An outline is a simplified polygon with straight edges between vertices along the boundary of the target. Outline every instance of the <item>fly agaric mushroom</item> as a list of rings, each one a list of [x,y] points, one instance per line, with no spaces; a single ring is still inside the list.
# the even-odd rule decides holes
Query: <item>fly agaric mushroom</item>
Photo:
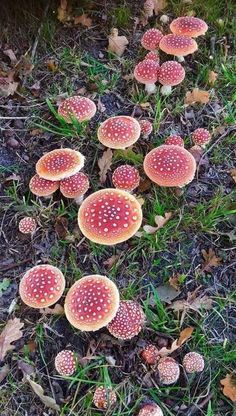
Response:
[[[165,141],[165,145],[174,145],[182,147],[184,147],[184,141],[181,137],[181,136],[176,135],[172,135],[168,137]]]
[[[184,17],[180,17],[173,20],[170,25],[170,29],[173,34],[182,35],[195,38],[206,33],[208,29],[206,22],[199,18],[198,18],[191,16],[186,16]]]
[[[157,368],[160,382],[164,385],[169,385],[174,383],[178,380],[180,373],[179,365],[178,364],[173,358],[169,357],[164,357],[159,360]]]
[[[47,153],[40,158],[36,164],[36,171],[39,176],[45,179],[57,181],[66,178],[75,174],[84,166],[84,156],[80,152],[67,148],[61,149],[56,149]]]
[[[187,373],[189,373],[202,372],[204,368],[204,360],[203,356],[198,353],[194,352],[190,352],[186,354],[183,359],[183,366],[185,369]]]
[[[132,117],[128,116],[114,116],[116,117],[111,117],[103,122],[98,129],[97,136],[98,134],[98,140],[105,146],[114,149],[125,149],[133,144],[139,139],[140,135],[140,127],[138,121]]]
[[[19,223],[19,231],[23,234],[33,234],[35,231],[37,227],[37,223],[35,219],[31,217],[25,217],[21,219]]]
[[[119,189],[128,191],[132,191],[139,186],[140,180],[140,176],[138,170],[134,167],[130,165],[126,164],[128,165],[122,165],[116,168],[112,176],[112,181],[114,186]]]
[[[63,293],[65,288],[65,280],[64,276],[61,271],[57,268],[53,266],[46,264],[42,264],[34,267],[30,269],[25,273],[20,282],[19,290],[20,296],[23,302],[27,305],[33,308],[39,308],[51,306],[59,300]]]
[[[62,350],[56,355],[55,360],[55,367],[57,372],[62,376],[69,376],[73,374],[75,372],[77,363],[76,357],[74,352],[70,350]]]
[[[113,319],[117,312],[119,305],[119,293],[117,287],[111,280],[104,276],[98,275],[90,275],[82,278],[74,283],[67,293],[65,300],[65,314],[68,320],[74,327],[83,331],[95,331],[105,326]]]
[[[78,172],[78,173],[60,181],[60,190],[63,196],[64,196],[68,198],[76,199],[75,200],[77,204],[81,203],[83,199],[83,195],[86,193],[89,188],[89,180],[87,175],[81,172]]]
[[[134,69],[134,76],[137,81],[143,84],[145,84],[145,89],[149,95],[150,94],[155,93],[156,89],[156,87],[155,83],[157,82],[159,73],[160,66],[159,66],[158,62],[149,59],[145,59],[136,65]]]
[[[185,77],[185,71],[181,64],[175,61],[167,61],[160,66],[159,75],[159,82],[163,85],[161,89],[162,96],[163,95],[168,95],[170,94],[172,89],[171,87],[177,85],[181,83]]]
[[[149,120],[143,119],[144,120],[140,120],[139,122],[141,129],[141,134],[143,137],[144,138],[148,138],[148,137],[152,132],[153,129],[152,124]]]
[[[96,192],[87,197],[81,204],[78,214],[78,222],[81,232],[90,240],[96,243],[106,245],[113,245],[127,240],[133,236],[137,232],[141,225],[142,219],[142,210],[138,201],[134,196],[127,192],[122,190],[108,188]]]
[[[126,301],[121,301],[118,309],[117,313],[114,318],[107,326],[108,331],[116,338],[124,340],[128,340],[139,334],[143,327],[145,320],[145,316],[143,311],[140,305],[134,301],[128,300]]]
[[[59,106],[58,110],[58,114],[64,118],[64,119],[67,123],[71,123],[73,122],[73,118],[79,121],[80,122],[89,120],[95,115],[96,111],[96,106],[94,102],[88,98],[81,96],[74,96],[69,98],[68,98],[62,102]]]
[[[189,37],[181,35],[169,34],[168,34],[161,39],[159,46],[161,50],[168,54],[173,55],[178,57],[179,62],[185,61],[183,57],[188,55],[194,53],[198,48],[197,44],[195,40]]]
[[[41,197],[50,197],[59,187],[59,181],[48,180],[41,177],[37,174],[35,174],[31,179],[29,185],[30,191],[35,195]]]
[[[158,54],[156,53],[158,52],[153,51],[149,51],[151,52],[148,52],[144,58],[145,61],[147,59],[152,60],[158,63],[159,65],[160,63],[160,58]]]
[[[154,1],[152,0],[146,0],[143,6],[144,13],[147,18],[152,17],[154,12]]]
[[[163,37],[164,36],[162,32],[157,29],[153,28],[148,30],[147,30],[142,37],[141,41],[141,45],[146,49],[152,51],[157,49],[161,40]]]
[[[196,163],[194,157],[185,149],[179,146],[171,145],[162,145],[149,152],[146,156],[144,160],[144,170],[147,176],[154,182],[160,186],[173,187],[182,187],[186,185],[192,181],[194,177],[196,168]]]
[[[200,146],[204,148],[210,141],[211,140],[211,136],[210,132],[206,129],[202,128],[197,128],[192,134],[192,139],[195,145],[196,145]]]
[[[155,345],[149,344],[141,351],[141,358],[148,364],[152,365],[156,364],[160,357],[158,348]]]
[[[161,409],[158,405],[153,403],[154,404],[148,404],[144,405],[140,411],[139,410],[138,416],[163,416],[163,413]]]
[[[94,404],[97,408],[101,410],[105,410],[114,406],[117,400],[117,398],[115,392],[109,387],[99,386],[101,387],[97,387],[94,393],[93,400]]]

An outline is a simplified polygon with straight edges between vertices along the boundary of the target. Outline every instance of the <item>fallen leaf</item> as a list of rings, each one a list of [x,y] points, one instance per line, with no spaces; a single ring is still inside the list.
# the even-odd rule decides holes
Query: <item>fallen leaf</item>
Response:
[[[10,344],[18,340],[22,337],[23,333],[21,329],[24,325],[25,324],[19,320],[21,319],[16,318],[8,320],[3,330],[0,335],[0,361],[4,361],[3,360],[8,352],[13,350],[16,347]]]
[[[4,366],[0,368],[0,384],[3,381],[10,371],[10,366],[9,368],[8,364],[5,364]]]
[[[71,9],[69,5],[68,7],[68,3],[67,0],[61,0],[60,3],[60,5],[57,10],[57,18],[60,22],[64,23],[70,21],[72,17],[71,16]]]
[[[178,300],[173,302],[169,307],[169,308],[174,310],[176,312],[182,312],[180,311],[186,312],[190,310],[195,310],[193,311],[198,312],[202,309],[209,310],[212,308],[213,300],[206,295],[202,296],[201,295],[195,298],[191,298],[192,294],[188,294],[188,296],[186,300]]]
[[[223,394],[227,397],[234,402],[236,402],[236,378],[234,374],[227,374],[225,378],[221,380],[220,381],[220,382],[223,387]]]
[[[147,178],[146,177],[143,181],[142,179],[138,187],[138,192],[144,192],[150,189],[152,184],[152,182]]]
[[[54,73],[58,71],[58,64],[54,59],[50,59],[46,61],[45,64],[47,68],[49,71]]]
[[[109,270],[116,264],[120,257],[119,255],[113,255],[102,263],[106,266],[107,266],[108,270]]]
[[[41,314],[45,315],[49,314],[54,315],[63,315],[64,313],[64,309],[60,304],[56,304],[53,308],[45,307],[47,308],[42,308],[39,310]]]
[[[60,239],[64,240],[68,234],[68,222],[67,218],[63,217],[57,217],[55,223],[55,229],[56,233],[59,238]]]
[[[100,98],[100,96],[97,103],[97,107],[98,111],[100,111],[102,113],[106,111],[106,107],[105,106],[102,102]]]
[[[43,130],[38,128],[39,129],[34,129],[30,131],[30,135],[34,137],[35,136],[39,135],[43,133]]]
[[[28,345],[26,345],[29,352],[32,353],[36,351],[37,347],[37,345],[35,341],[31,339],[27,344]]]
[[[134,79],[134,75],[131,73],[132,74],[127,74],[122,77],[122,78],[128,82],[129,81],[133,80]]]
[[[214,85],[214,83],[215,83],[218,76],[218,73],[215,72],[211,70],[208,72],[208,80],[209,84]]]
[[[157,227],[149,226],[151,225],[146,225],[143,227],[144,231],[148,234],[154,234],[155,232],[161,228],[165,227],[164,226],[169,220],[172,216],[172,212],[168,212],[164,214],[164,217],[160,215],[156,215],[154,220],[157,225]]]
[[[75,25],[80,24],[85,27],[90,28],[92,25],[92,20],[87,14],[83,14],[79,16],[76,16],[74,19],[74,23]]]
[[[15,54],[12,49],[7,49],[3,51],[4,54],[9,57],[10,60],[12,65],[15,65],[17,61],[16,55]]]
[[[42,387],[31,379],[29,375],[26,374],[25,377],[26,381],[27,380],[35,394],[36,394],[45,406],[55,410],[59,412],[60,408],[55,401],[55,399],[48,396],[44,395],[44,391]]]
[[[139,196],[135,198],[137,199],[136,200],[139,202],[140,206],[143,206],[145,202],[145,199]]]
[[[98,159],[98,166],[100,170],[99,173],[100,182],[103,183],[106,181],[107,174],[109,169],[110,169],[112,163],[113,153],[111,149],[109,148],[106,150],[105,150],[101,158]]]
[[[186,328],[180,332],[179,338],[173,341],[170,348],[164,347],[163,347],[160,349],[158,354],[162,357],[167,356],[171,354],[182,346],[191,336],[194,329],[193,327],[189,327],[187,328]]]
[[[31,58],[26,52],[26,54],[21,56],[19,60],[16,64],[14,69],[15,71],[15,77],[17,74],[20,78],[21,77],[31,74],[34,68],[34,66],[31,60]]]
[[[151,109],[151,104],[148,102],[143,102],[145,103],[140,103],[139,106],[144,109]]]
[[[197,145],[192,146],[189,150],[189,151],[192,155],[194,158],[197,164],[198,163],[199,163],[204,152],[204,149],[201,147]]]
[[[170,286],[171,286],[177,290],[179,289],[180,285],[180,280],[179,282],[180,275],[181,274],[177,273],[175,274],[169,278],[169,282]]]
[[[192,335],[194,328],[195,327],[188,327],[184,329],[181,332],[177,342],[178,346],[180,346],[184,344]]]
[[[176,298],[180,293],[180,291],[174,288],[167,284],[165,285],[157,286],[156,291],[161,301],[165,302],[166,303],[171,304],[172,300]]]
[[[112,27],[110,35],[108,37],[108,51],[113,53],[119,56],[122,56],[128,44],[129,43],[127,38],[124,36],[119,36],[118,33],[118,29]]]
[[[21,180],[21,176],[14,173],[3,180],[5,181],[3,182],[15,181],[19,181]]]
[[[22,360],[18,360],[17,362],[18,366],[18,368],[22,371],[24,375],[34,375],[35,373],[34,367],[28,363]]]
[[[11,81],[7,78],[9,77],[0,77],[0,96],[7,97],[13,95],[16,91],[18,87],[19,83],[17,82]]]
[[[210,247],[208,252],[204,249],[201,250],[202,255],[205,261],[202,266],[201,271],[202,272],[212,272],[212,267],[218,267],[221,262],[221,258],[217,257],[213,249],[211,248]]]
[[[200,88],[195,88],[191,91],[187,91],[186,95],[185,96],[185,104],[190,105],[196,103],[206,104],[209,102],[210,98],[210,94],[208,91],[200,90],[198,89]]]
[[[231,176],[235,183],[236,183],[236,169],[231,169],[229,172]]]
[[[154,4],[154,11],[156,15],[161,11],[167,6],[167,1],[165,0],[153,0]]]
[[[10,285],[11,282],[9,278],[4,278],[0,283],[0,297],[2,296],[4,291],[7,290]]]

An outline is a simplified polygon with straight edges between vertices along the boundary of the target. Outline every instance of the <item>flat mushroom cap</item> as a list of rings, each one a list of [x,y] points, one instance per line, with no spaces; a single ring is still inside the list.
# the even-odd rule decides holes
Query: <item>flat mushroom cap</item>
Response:
[[[195,145],[203,146],[209,143],[211,139],[211,135],[209,131],[207,129],[201,128],[197,128],[192,134],[192,139]]]
[[[157,82],[159,73],[159,69],[160,67],[158,62],[150,59],[145,59],[137,64],[134,69],[134,76],[137,81],[144,84],[153,84]]]
[[[158,63],[159,65],[160,61],[160,57],[157,53],[156,51],[152,51],[148,52],[144,58],[145,61],[147,59],[152,60]]]
[[[140,182],[140,176],[138,170],[134,167],[130,165],[126,164],[128,165],[122,165],[116,168],[114,172],[113,171],[112,179],[113,185],[117,188],[123,190],[131,191],[138,187]]]
[[[186,185],[192,181],[194,177],[196,169],[196,162],[193,156],[185,149],[179,146],[173,145],[162,145],[149,152],[146,156],[144,160],[144,170],[147,176],[154,182],[160,186],[173,187],[181,187]]]
[[[79,171],[84,165],[84,156],[79,152],[69,148],[65,148],[61,149],[56,149],[47,153],[40,158],[36,164],[36,171],[39,176],[45,179],[57,181],[68,177],[73,175]]]
[[[156,364],[160,357],[158,348],[154,345],[153,344],[149,344],[142,350],[140,355],[143,360],[144,361],[149,364],[152,365]]]
[[[48,180],[41,177],[37,174],[35,174],[31,179],[29,185],[30,191],[35,195],[41,197],[45,197],[50,195],[54,193],[59,187],[59,181]]]
[[[103,122],[98,129],[97,136],[98,134],[98,140],[105,146],[114,149],[124,149],[130,146],[136,142],[140,136],[140,127],[138,121],[132,117],[128,116],[114,116],[116,117],[111,117]]]
[[[140,120],[139,122],[141,129],[141,134],[146,135],[144,136],[149,136],[151,133],[153,129],[152,123],[148,120],[142,119],[144,120]]]
[[[78,172],[78,173],[60,181],[60,190],[63,196],[67,197],[68,198],[77,198],[85,194],[89,188],[89,180],[87,175],[81,172]]]
[[[129,300],[127,301],[121,301],[116,315],[112,321],[108,324],[107,328],[110,333],[116,338],[126,340],[130,339],[139,334],[140,330],[141,331],[145,321],[145,316],[143,311],[141,307],[138,303],[134,301]]]
[[[164,357],[159,360],[157,368],[159,377],[161,383],[165,385],[169,385],[174,383],[178,380],[180,373],[179,365],[178,364],[173,358],[169,357]]]
[[[114,406],[117,400],[116,394],[115,393],[111,388],[102,386],[98,386],[100,387],[97,387],[94,393],[93,400],[94,404],[98,409],[105,410],[110,407]]]
[[[90,240],[96,243],[106,245],[113,245],[127,240],[133,236],[137,232],[141,225],[142,219],[142,209],[137,199],[132,195],[125,191],[111,188],[107,188],[96,192],[87,197],[82,203],[79,209],[78,216],[78,222],[81,232]]]
[[[195,40],[189,37],[181,35],[169,34],[168,34],[161,39],[159,46],[161,50],[168,54],[176,56],[185,56],[194,53],[198,48],[197,44]]]
[[[25,273],[20,282],[19,290],[20,296],[23,302],[27,305],[33,308],[39,308],[51,306],[59,300],[63,293],[65,288],[65,280],[64,276],[61,271],[57,268],[53,266],[46,264],[42,264],[34,267],[30,269]]]
[[[140,411],[139,410],[138,416],[163,416],[163,413],[160,407],[156,404],[146,404],[148,405],[144,405]]]
[[[172,135],[170,136],[166,139],[164,144],[167,145],[174,145],[182,147],[184,147],[184,141],[181,137],[181,136],[176,135]]]
[[[182,35],[192,37],[194,38],[205,34],[208,29],[206,22],[199,18],[194,17],[190,16],[186,16],[184,17],[180,17],[173,20],[170,25],[170,29],[173,34]]]
[[[24,234],[30,234],[34,233],[37,227],[37,223],[35,219],[31,217],[23,217],[19,222],[19,231]]]
[[[75,354],[73,351],[69,350],[62,350],[56,355],[55,360],[55,366],[56,370],[60,375],[65,376],[69,376],[73,374],[75,372],[76,368],[76,361]]]
[[[147,30],[142,37],[141,41],[141,45],[146,49],[151,51],[157,49],[159,45],[160,41],[163,37],[164,36],[162,32],[157,29],[153,28],[148,30]]]
[[[67,293],[65,300],[65,313],[68,320],[74,327],[83,331],[95,331],[105,326],[113,319],[117,312],[119,305],[119,293],[117,287],[111,280],[104,276],[98,275],[90,275],[82,278],[74,283]]]
[[[59,106],[58,110],[58,114],[64,118],[67,123],[72,123],[72,119],[74,118],[76,119],[80,122],[84,121],[89,120],[95,115],[96,111],[96,106],[94,102],[88,98],[87,97],[79,96],[75,96],[68,98],[62,102]]]
[[[204,367],[204,358],[198,353],[194,352],[190,352],[186,354],[183,359],[183,366],[185,369],[187,373],[192,373],[199,372],[203,371]]]
[[[179,63],[175,61],[167,61],[160,66],[159,74],[159,78],[158,81],[163,85],[173,86],[177,85],[181,83],[185,77],[185,71],[182,65]]]

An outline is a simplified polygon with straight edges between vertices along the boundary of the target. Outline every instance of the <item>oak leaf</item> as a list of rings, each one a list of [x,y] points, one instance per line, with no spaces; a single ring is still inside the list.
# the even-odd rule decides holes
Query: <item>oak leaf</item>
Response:
[[[98,159],[98,166],[100,170],[99,173],[100,182],[103,183],[106,181],[107,174],[109,169],[110,169],[112,162],[113,153],[111,149],[109,147],[103,154],[101,158]]]
[[[175,301],[168,307],[176,312],[186,312],[190,310],[194,310],[196,312],[200,311],[201,309],[210,310],[212,307],[212,303],[213,303],[212,299],[205,295],[203,296],[194,297],[191,293],[189,293],[186,300],[183,300],[185,299]]]
[[[31,379],[29,375],[25,375],[25,379],[27,380],[35,394],[36,394],[45,406],[55,410],[59,412],[60,408],[57,404],[55,400],[55,399],[45,395],[42,387]]]
[[[11,80],[7,77],[0,77],[0,96],[7,97],[13,95],[16,91],[18,87],[19,83]]]
[[[85,27],[90,28],[92,25],[92,20],[87,14],[83,14],[79,16],[76,16],[74,19],[74,23],[75,25],[80,24]]]
[[[122,56],[126,48],[129,43],[127,38],[124,36],[119,36],[118,33],[118,29],[114,28],[111,31],[110,35],[108,37],[108,51],[113,53],[119,56]]]
[[[169,220],[172,216],[172,212],[168,212],[163,215],[165,216],[157,215],[156,215],[154,220],[157,226],[158,227],[149,226],[151,225],[146,225],[143,227],[144,231],[148,234],[153,234],[158,230],[161,228],[163,228],[165,225]]]
[[[190,105],[196,103],[206,104],[209,102],[210,98],[210,94],[208,91],[200,90],[199,88],[195,88],[191,91],[187,91],[186,95],[185,96],[185,104]]]
[[[208,252],[204,249],[201,250],[202,255],[205,261],[202,266],[201,271],[202,272],[210,272],[212,271],[212,267],[218,267],[221,262],[221,258],[217,257],[213,249],[211,248],[210,247]]]
[[[18,340],[22,337],[23,333],[21,330],[23,328],[24,324],[25,323],[21,322],[19,318],[9,319],[0,335],[0,361],[2,361],[5,357],[8,352],[13,350],[15,347],[12,343]]]
[[[231,374],[227,374],[225,378],[221,380],[220,381],[220,382],[223,387],[223,394],[227,397],[234,402],[236,402],[236,379],[235,375]]]

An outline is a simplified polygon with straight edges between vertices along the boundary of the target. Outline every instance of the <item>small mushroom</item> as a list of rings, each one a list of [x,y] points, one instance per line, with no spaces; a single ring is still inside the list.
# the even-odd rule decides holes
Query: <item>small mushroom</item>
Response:
[[[163,95],[167,95],[171,94],[172,86],[175,86],[179,84],[184,80],[185,76],[185,71],[181,64],[175,61],[167,61],[160,66],[159,75],[159,82],[163,85],[161,89],[162,96]]]
[[[186,354],[183,359],[183,366],[185,369],[187,373],[189,373],[202,372],[204,368],[204,360],[203,356],[198,353],[194,352],[190,352]]]
[[[23,234],[32,234],[36,231],[37,225],[37,223],[35,219],[31,217],[25,217],[21,219],[19,223],[19,231]]]
[[[97,387],[94,393],[93,400],[94,404],[98,409],[102,410],[106,410],[114,406],[117,400],[116,393],[109,387],[108,387],[101,386]]]
[[[116,168],[112,176],[112,181],[115,188],[128,191],[130,192],[132,191],[139,186],[140,180],[140,176],[138,170],[134,167],[130,165],[126,164],[128,165],[122,165]]]
[[[55,360],[55,366],[56,370],[60,375],[65,376],[69,376],[73,374],[76,370],[77,362],[76,357],[74,352],[70,350],[62,350],[56,355]]]
[[[197,128],[192,134],[192,139],[195,145],[197,145],[203,147],[203,148],[209,143],[211,139],[211,135],[209,131],[207,129],[203,128]]]
[[[141,45],[146,49],[151,51],[156,50],[159,46],[159,44],[164,35],[163,34],[160,30],[153,28],[148,30],[147,30],[142,37],[141,41]]]
[[[67,198],[69,198],[74,199],[77,204],[79,204],[83,201],[83,197],[89,188],[89,180],[87,175],[81,172],[78,172],[78,173],[60,181],[60,190],[63,196]]]
[[[140,353],[142,360],[148,364],[152,365],[156,364],[160,357],[158,348],[154,345],[152,344],[148,344]]]
[[[79,121],[80,122],[84,121],[89,120],[95,115],[96,111],[96,106],[94,102],[88,98],[87,97],[79,96],[75,96],[68,98],[60,103],[58,110],[58,114],[64,118],[64,119],[67,123],[71,123],[73,122],[73,118]]]
[[[140,120],[139,122],[141,129],[141,134],[145,139],[149,137],[148,136],[152,133],[153,128],[152,124],[149,120],[143,119],[144,120]]]
[[[180,371],[178,363],[171,357],[164,357],[159,360],[157,368],[160,382],[164,385],[169,385],[174,383],[178,380],[180,373]]]
[[[116,117],[111,117],[103,122],[98,129],[97,135],[99,140],[103,145],[112,149],[125,149],[133,144],[139,139],[140,135],[140,127],[138,121],[132,117],[128,116],[114,116]]]
[[[159,54],[155,51],[152,51],[148,52],[144,58],[145,61],[147,59],[152,60],[158,63],[159,65],[160,63],[160,58]]]
[[[182,136],[176,135],[172,135],[167,138],[166,139],[164,143],[166,145],[174,145],[182,147],[184,147],[184,140],[180,137]]]
[[[29,185],[30,191],[35,195],[41,197],[51,197],[54,192],[59,188],[59,181],[48,180],[41,177],[37,174],[35,174],[31,179]]]
[[[161,50],[168,54],[173,55],[178,57],[179,62],[183,62],[184,58],[183,57],[188,55],[194,53],[198,48],[196,41],[190,37],[184,36],[182,35],[168,34],[161,39],[159,46]]]
[[[153,403],[154,404],[147,404],[142,407],[138,414],[138,416],[163,416],[163,413],[161,409],[157,404]]]
[[[182,35],[195,38],[206,33],[208,29],[206,22],[199,18],[198,18],[191,16],[183,16],[185,17],[180,17],[173,20],[170,25],[170,29],[173,34]]]
[[[158,80],[159,71],[160,67],[158,62],[149,59],[145,59],[136,65],[134,69],[134,76],[137,81],[143,84],[145,84],[145,89],[149,95],[156,92],[156,86],[155,84]]]
[[[124,340],[128,340],[139,334],[143,327],[145,320],[145,316],[143,311],[140,305],[134,301],[128,300],[126,301],[121,301],[118,309],[117,313],[111,322],[107,326],[108,331],[116,338]]]

